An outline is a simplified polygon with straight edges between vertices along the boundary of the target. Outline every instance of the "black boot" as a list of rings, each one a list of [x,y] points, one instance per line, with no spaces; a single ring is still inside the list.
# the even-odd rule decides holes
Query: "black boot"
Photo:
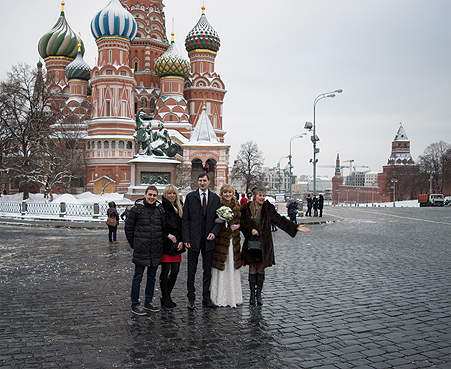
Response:
[[[257,300],[257,304],[261,306],[262,304],[263,306],[262,300],[261,291],[262,293],[263,283],[266,275],[258,273],[257,276],[257,294],[256,296]]]
[[[256,304],[255,303],[255,291],[257,280],[257,275],[255,274],[249,274],[249,278],[250,294],[250,298],[249,303],[252,305]]]
[[[178,305],[172,300],[171,296],[171,293],[175,285],[176,279],[171,276],[168,278],[167,285],[168,297],[169,301],[173,307],[176,307]]]
[[[161,306],[163,307],[167,307],[171,308],[175,306],[173,306],[168,298],[167,281],[164,281],[160,280],[160,287],[162,296],[161,297]]]

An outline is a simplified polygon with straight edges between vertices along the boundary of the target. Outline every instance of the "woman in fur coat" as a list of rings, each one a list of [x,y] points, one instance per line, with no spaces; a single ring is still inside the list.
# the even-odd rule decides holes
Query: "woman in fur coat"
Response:
[[[298,231],[305,232],[311,231],[302,225],[297,225],[288,220],[284,217],[280,216],[274,206],[264,199],[266,192],[264,188],[257,188],[253,190],[253,196],[252,201],[243,206],[241,210],[241,231],[245,237],[242,252],[242,257],[243,265],[249,265],[250,304],[255,304],[255,298],[257,298],[257,304],[262,306],[262,299],[261,294],[263,286],[265,268],[275,264],[274,251],[274,247],[271,230],[271,223],[275,224],[291,236],[294,237]],[[248,250],[248,243],[251,239],[260,241],[261,245],[261,250]]]
[[[215,247],[212,258],[212,276],[210,288],[211,300],[218,306],[228,306],[235,307],[243,303],[240,273],[239,269],[241,265],[240,238],[240,220],[241,216],[240,207],[234,195],[234,190],[231,185],[226,184],[221,187],[220,192],[221,206],[228,206],[233,212],[233,217],[229,222],[224,222],[221,229],[215,239]],[[217,222],[223,222],[219,217]]]

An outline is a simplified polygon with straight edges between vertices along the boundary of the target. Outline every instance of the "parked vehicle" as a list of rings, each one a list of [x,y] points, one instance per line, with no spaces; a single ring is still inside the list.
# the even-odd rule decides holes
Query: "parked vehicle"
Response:
[[[420,205],[420,207],[429,206],[444,206],[445,201],[444,200],[444,195],[442,194],[422,194],[418,196],[418,201]]]

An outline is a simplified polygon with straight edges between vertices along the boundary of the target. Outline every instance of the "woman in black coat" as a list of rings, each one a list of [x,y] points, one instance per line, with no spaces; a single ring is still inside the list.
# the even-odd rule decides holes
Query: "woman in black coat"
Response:
[[[181,253],[185,251],[182,240],[182,224],[183,206],[177,188],[172,185],[168,185],[164,190],[162,198],[162,202],[166,218],[166,232],[174,237],[166,238],[163,244],[162,259],[162,265],[160,274],[161,304],[162,307],[175,307],[176,303],[171,299],[171,293],[175,285],[181,262]]]
[[[318,216],[318,199],[314,194],[313,199],[313,205],[314,213],[314,217]]]
[[[241,210],[241,219],[240,228],[245,237],[242,250],[242,257],[243,265],[249,265],[249,281],[251,293],[250,296],[250,304],[255,304],[255,296],[257,299],[257,304],[262,306],[262,300],[261,295],[264,278],[265,268],[275,264],[274,247],[271,230],[271,223],[273,223],[286,232],[293,238],[298,231],[305,232],[310,231],[302,225],[297,225],[288,220],[280,215],[272,204],[265,200],[266,189],[262,188],[257,188],[253,190],[253,196],[252,201],[244,205]],[[261,246],[261,250],[249,250],[248,244],[251,239],[259,239]]]
[[[108,203],[109,207],[107,211],[107,217],[111,218],[116,219],[116,224],[117,225],[113,226],[108,225],[109,232],[108,235],[109,239],[109,243],[118,243],[117,238],[117,231],[119,220],[119,214],[117,210],[115,202],[112,201]]]

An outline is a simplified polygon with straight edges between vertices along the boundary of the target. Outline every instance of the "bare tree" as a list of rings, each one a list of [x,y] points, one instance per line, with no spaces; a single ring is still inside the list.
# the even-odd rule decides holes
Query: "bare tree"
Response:
[[[42,82],[42,76],[36,71],[32,71],[29,66],[22,64],[13,67],[12,72],[7,73],[7,80],[0,83],[0,125],[2,133],[1,140],[3,169],[9,170],[9,174],[24,188],[24,199],[28,198],[29,186],[31,182],[29,174],[33,169],[32,159],[40,153],[45,140],[50,136],[51,130],[50,126],[55,120],[55,115],[51,108],[51,95],[47,93]]]
[[[41,154],[34,156],[31,160],[33,169],[29,174],[28,179],[38,184],[44,188],[44,198],[49,197],[52,201],[52,190],[55,188],[60,188],[61,192],[70,192],[72,181],[74,179],[83,179],[86,171],[86,165],[84,145],[82,136],[74,131],[69,132],[63,131],[58,132],[54,132],[51,138],[45,141],[41,148]]]
[[[244,143],[240,146],[240,150],[234,163],[231,174],[231,179],[235,182],[244,181],[246,188],[246,192],[256,186],[262,186],[264,182],[263,166],[264,162],[263,153],[258,149],[258,145],[254,141],[249,141]]]
[[[430,144],[419,158],[419,162],[422,174],[426,177],[429,177],[432,182],[431,185],[433,192],[443,193],[444,185],[451,182],[451,145],[443,141]]]
[[[111,184],[115,184],[115,181],[112,179],[106,176],[102,177],[104,178],[101,178],[100,182],[102,186],[101,193],[101,195],[103,195],[106,188]]]
[[[73,129],[69,130],[61,128],[63,119],[59,103],[63,97],[46,89],[51,81],[46,81],[40,70],[32,70],[28,65],[20,64],[8,72],[6,81],[0,82],[0,126],[1,170],[8,172],[9,177],[23,189],[23,195],[24,199],[28,198],[30,185],[37,189],[44,187],[44,195],[50,194],[54,186],[59,186],[65,189],[72,178],[83,178],[85,173],[84,146],[80,132]]]

